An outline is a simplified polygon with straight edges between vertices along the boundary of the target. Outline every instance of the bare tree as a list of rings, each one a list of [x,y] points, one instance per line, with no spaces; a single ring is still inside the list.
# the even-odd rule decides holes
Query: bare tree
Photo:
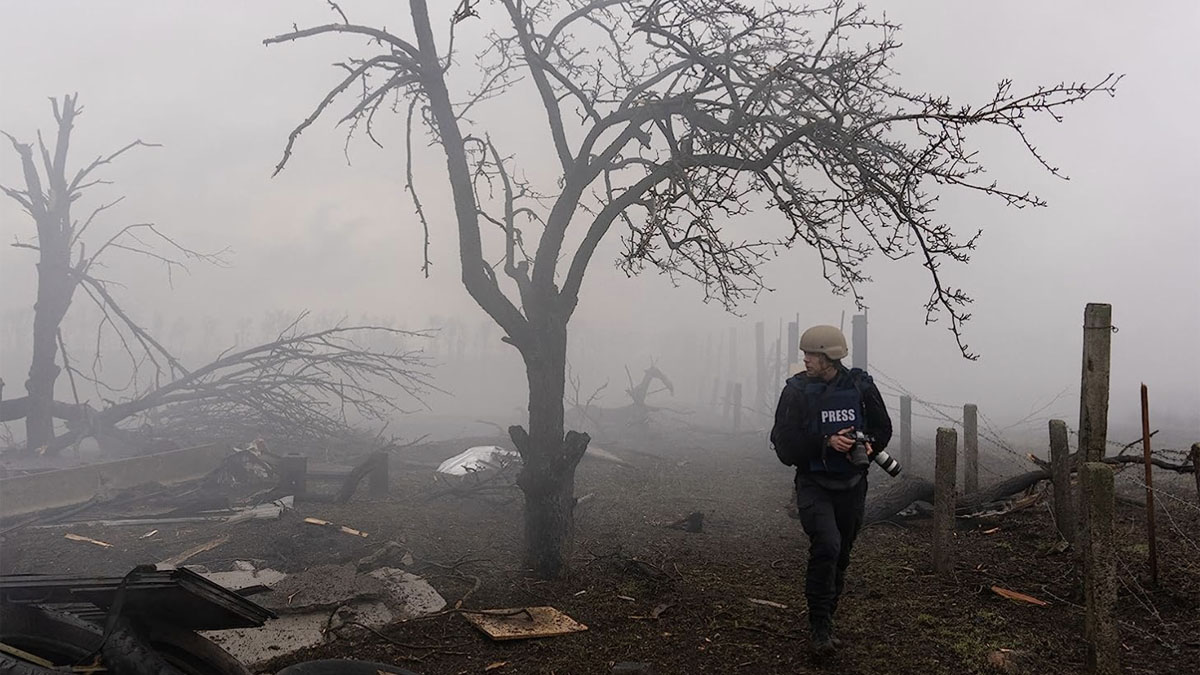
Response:
[[[436,389],[428,373],[428,360],[419,349],[404,349],[398,342],[409,338],[428,339],[429,332],[413,332],[366,324],[303,328],[306,313],[292,319],[273,339],[258,345],[228,350],[210,362],[139,395],[95,411],[89,405],[68,418],[68,430],[49,443],[52,448],[64,448],[82,438],[112,435],[128,438],[116,425],[152,410],[156,435],[184,441],[244,440],[262,436],[295,448],[351,436],[354,421],[387,421],[393,414],[405,412],[400,402],[420,406],[424,394]],[[348,417],[351,410],[360,420]]]
[[[89,188],[106,182],[94,174],[133,148],[154,146],[139,139],[106,156],[100,156],[71,176],[67,159],[74,123],[82,111],[76,96],[66,95],[61,101],[50,99],[58,130],[52,147],[48,147],[38,132],[37,148],[42,164],[40,173],[31,143],[23,143],[4,131],[20,158],[25,184],[24,189],[0,186],[5,194],[20,204],[34,221],[37,236],[32,240],[16,239],[12,246],[37,251],[37,295],[34,307],[32,353],[25,398],[7,402],[9,416],[20,413],[26,424],[26,448],[33,449],[46,446],[54,440],[55,384],[60,373],[67,371],[76,405],[80,404],[76,375],[103,384],[95,374],[100,362],[93,361],[92,377],[70,362],[60,328],[78,289],[103,313],[96,338],[99,345],[107,327],[120,342],[134,367],[146,361],[153,365],[156,379],[185,373],[177,359],[148,332],[137,325],[113,295],[112,282],[98,275],[106,255],[129,253],[165,263],[169,274],[188,260],[222,263],[221,254],[203,254],[181,246],[151,223],[126,224],[91,249],[85,236],[100,214],[117,205],[123,198],[99,205],[82,222],[74,217],[71,209]]]
[[[264,41],[267,45],[329,34],[365,39],[368,52],[337,65],[346,73],[291,134],[276,173],[287,164],[298,136],[343,95],[351,103],[340,121],[378,143],[373,126],[381,108],[404,114],[407,186],[423,229],[426,272],[431,224],[413,172],[413,133],[420,124],[446,155],[464,285],[524,358],[529,386],[529,430],[513,426],[509,431],[524,461],[525,529],[529,564],[543,577],[560,573],[571,551],[574,470],[590,439],[563,429],[563,402],[568,324],[599,243],[615,228],[621,232],[620,267],[632,275],[648,267],[702,284],[707,295],[731,307],[764,288],[759,264],[779,250],[802,242],[820,253],[825,276],[835,290],[859,296],[864,260],[874,251],[896,260],[915,254],[931,275],[927,319],[945,313],[964,356],[972,357],[961,331],[970,297],[943,278],[943,262],[967,262],[978,233],[963,238],[935,217],[936,187],[954,186],[994,196],[1016,207],[1041,206],[1040,198],[990,183],[966,140],[969,128],[983,126],[1009,131],[1049,171],[1058,174],[1026,136],[1023,123],[1035,116],[1059,120],[1061,109],[1099,93],[1114,93],[1118,78],[1109,76],[1094,84],[1060,83],[1017,94],[1008,80],[979,105],[956,105],[943,96],[904,90],[888,64],[898,46],[894,24],[838,2],[818,10],[769,1],[751,6],[734,0],[464,0],[433,18],[426,0],[410,0],[411,30],[396,31],[352,23],[334,2],[339,22],[290,31]],[[522,170],[537,165],[537,158],[522,163],[503,146],[502,133],[515,125],[482,112],[497,97],[540,103],[558,180],[539,189]],[[463,59],[454,50],[454,32],[468,26],[488,33],[488,47],[475,59]],[[475,72],[481,82],[472,90],[450,89],[465,78],[455,71]],[[764,210],[778,214],[749,228],[747,216]],[[498,245],[496,254],[485,253],[485,240]]]

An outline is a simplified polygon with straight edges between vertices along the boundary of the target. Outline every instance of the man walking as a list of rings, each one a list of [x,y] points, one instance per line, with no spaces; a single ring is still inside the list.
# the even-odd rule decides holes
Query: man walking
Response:
[[[832,652],[841,642],[834,637],[832,619],[844,586],[851,549],[863,521],[868,467],[853,464],[848,455],[855,445],[854,432],[861,431],[874,439],[866,445],[869,455],[886,447],[892,435],[892,425],[881,395],[868,374],[860,369],[847,370],[840,361],[849,354],[844,334],[835,326],[819,325],[804,331],[799,345],[804,354],[805,371],[790,378],[781,394],[770,439],[781,462],[796,467],[795,487],[799,516],[810,543],[805,587],[813,649],[819,656]]]

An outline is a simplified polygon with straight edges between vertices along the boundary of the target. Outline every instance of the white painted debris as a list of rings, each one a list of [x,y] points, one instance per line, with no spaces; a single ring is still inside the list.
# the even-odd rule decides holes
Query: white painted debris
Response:
[[[405,620],[436,613],[444,609],[447,603],[437,590],[421,577],[396,568],[384,567],[370,572],[369,576],[382,581],[385,590],[384,601],[392,610],[396,620]]]
[[[267,622],[263,627],[206,632],[201,634],[220,646],[240,661],[252,668],[271,659],[322,644],[326,639],[325,629],[330,623],[331,612],[326,610],[302,614],[285,615]],[[349,620],[373,627],[382,627],[392,620],[392,613],[382,601],[355,602],[337,610],[343,624]]]
[[[519,454],[515,451],[498,446],[474,446],[461,453],[446,460],[437,468],[436,473],[451,476],[464,476],[476,473],[491,471],[497,471],[509,465],[520,461]]]
[[[240,569],[224,572],[211,572],[201,575],[210,580],[234,592],[258,586],[272,587],[287,577],[285,573],[269,568],[258,570],[251,568],[250,570]]]
[[[290,495],[283,498],[267,503],[236,509],[234,514],[228,517],[225,522],[230,524],[255,519],[277,519],[281,517],[284,510],[294,508],[294,496]]]
[[[368,574],[356,574],[353,565],[333,566],[316,566],[302,573],[291,575],[277,583],[270,592],[254,598],[260,603],[276,611],[281,617],[268,621],[263,627],[209,632],[203,634],[252,668],[264,662],[333,639],[339,630],[353,631],[358,623],[377,629],[389,623],[437,613],[446,607],[446,600],[422,578],[396,568],[382,567]]]

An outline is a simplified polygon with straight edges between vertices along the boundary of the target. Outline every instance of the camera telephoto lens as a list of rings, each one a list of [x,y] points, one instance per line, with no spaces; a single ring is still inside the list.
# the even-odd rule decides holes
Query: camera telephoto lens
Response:
[[[900,463],[889,455],[886,451],[880,450],[873,455],[873,460],[891,476],[895,477],[899,475],[902,469]]]

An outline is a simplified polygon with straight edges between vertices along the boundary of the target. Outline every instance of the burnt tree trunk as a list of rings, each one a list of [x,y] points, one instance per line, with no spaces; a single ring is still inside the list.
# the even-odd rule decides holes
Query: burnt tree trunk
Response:
[[[54,398],[55,384],[61,371],[57,363],[58,357],[57,337],[60,325],[70,304],[73,286],[69,277],[70,269],[65,245],[61,255],[53,249],[58,247],[41,243],[41,259],[38,264],[38,287],[33,329],[33,353],[27,381],[28,409],[25,417],[27,449],[32,450],[49,445],[54,438]]]
[[[60,114],[56,104],[55,111],[58,124],[57,136],[52,158],[46,148],[41,146],[48,185],[43,186],[34,160],[32,145],[12,141],[20,156],[26,185],[26,205],[36,224],[39,259],[37,266],[37,294],[34,310],[32,357],[26,385],[28,400],[26,415],[26,448],[32,450],[50,444],[54,439],[54,387],[61,369],[57,364],[59,327],[69,307],[76,283],[70,261],[71,239],[74,229],[70,214],[71,198],[66,176],[66,158],[76,110],[74,97],[67,96]]]
[[[589,435],[571,431],[564,434],[564,406],[566,354],[566,320],[561,321],[538,332],[532,344],[523,347],[521,351],[525,362],[529,388],[529,431],[517,426],[509,427],[509,433],[522,459],[523,466],[517,482],[525,496],[524,527],[526,563],[541,578],[557,577],[567,566],[574,538],[574,474],[590,440]]]

